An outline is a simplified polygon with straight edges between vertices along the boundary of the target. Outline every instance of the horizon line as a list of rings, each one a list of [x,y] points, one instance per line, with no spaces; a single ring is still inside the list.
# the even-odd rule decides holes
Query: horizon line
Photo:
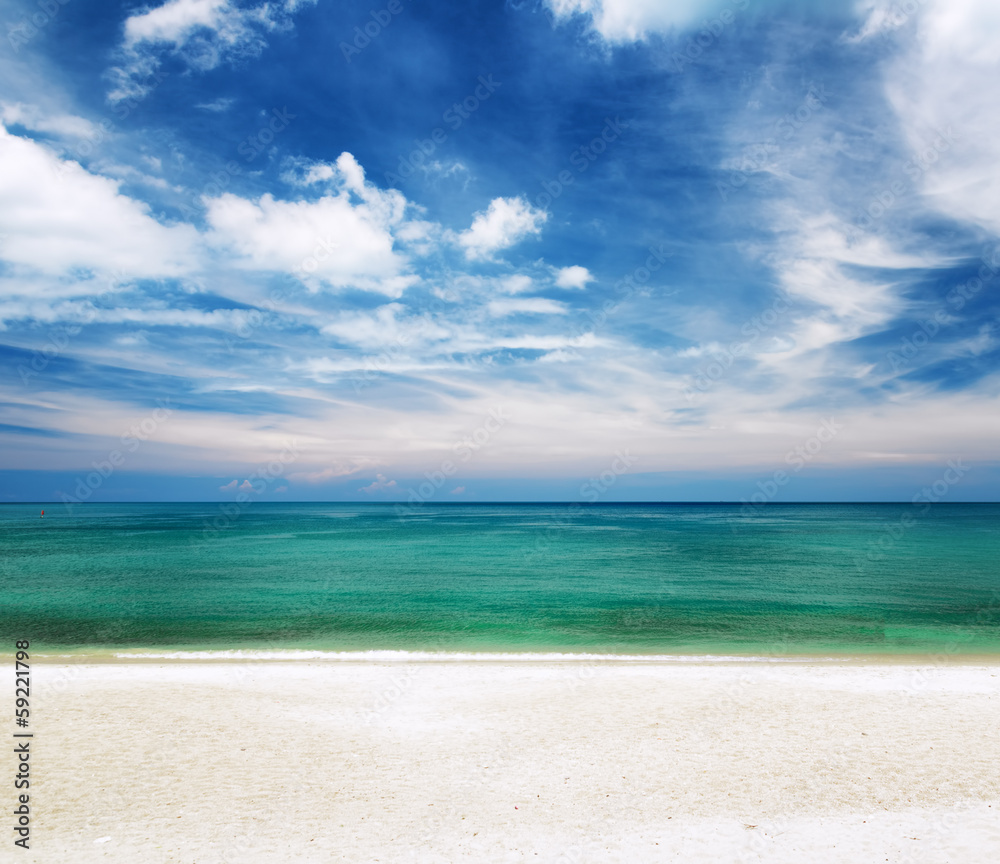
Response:
[[[770,506],[891,505],[908,504],[916,506],[913,501],[899,500],[849,500],[845,501],[821,500],[753,502],[724,500],[714,501],[683,500],[673,501],[622,501],[586,502],[567,500],[525,501],[443,501],[437,502],[373,501],[360,500],[299,500],[289,501],[259,500],[251,503],[279,505],[329,505],[333,504],[356,505],[419,507],[432,506],[544,506],[561,505],[593,508],[608,506],[690,506],[694,505],[766,507]],[[238,503],[231,499],[176,500],[85,501],[73,502],[72,507],[98,505],[102,506],[122,504],[197,504]],[[0,502],[0,506],[65,505],[63,501],[32,501],[12,501]],[[1000,505],[1000,500],[976,501],[952,501],[933,502],[933,506],[952,505]],[[923,505],[929,502],[916,502]]]

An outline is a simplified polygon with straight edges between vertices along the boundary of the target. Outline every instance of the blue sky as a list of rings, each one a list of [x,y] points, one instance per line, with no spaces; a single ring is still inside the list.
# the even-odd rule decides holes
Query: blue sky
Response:
[[[938,482],[942,500],[995,500],[999,495],[1000,125],[994,105],[1000,11],[986,0],[833,3],[576,0],[472,3],[174,0],[164,3],[0,2],[6,38],[0,57],[0,500],[348,500],[906,500]]]

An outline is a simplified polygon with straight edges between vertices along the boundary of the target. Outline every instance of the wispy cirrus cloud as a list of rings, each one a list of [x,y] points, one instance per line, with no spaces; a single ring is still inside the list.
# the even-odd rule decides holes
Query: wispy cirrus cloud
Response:
[[[141,98],[150,90],[145,80],[157,71],[165,55],[175,57],[193,70],[205,72],[222,64],[259,56],[267,45],[266,34],[290,28],[292,16],[298,8],[316,0],[290,0],[243,5],[231,0],[169,0],[161,5],[132,14],[125,20],[118,64],[107,70],[111,86],[107,99],[114,103],[130,98]]]

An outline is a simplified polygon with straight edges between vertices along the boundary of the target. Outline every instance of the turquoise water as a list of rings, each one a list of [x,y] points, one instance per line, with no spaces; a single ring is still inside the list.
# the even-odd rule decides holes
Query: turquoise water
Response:
[[[106,651],[114,649],[248,649],[393,650],[718,654],[1000,653],[1000,505],[856,505],[770,505],[754,517],[728,505],[424,505],[401,513],[389,505],[255,503],[227,514],[216,504],[167,504],[51,505],[40,520],[39,505],[0,506],[0,653],[17,639],[30,639],[34,650]]]

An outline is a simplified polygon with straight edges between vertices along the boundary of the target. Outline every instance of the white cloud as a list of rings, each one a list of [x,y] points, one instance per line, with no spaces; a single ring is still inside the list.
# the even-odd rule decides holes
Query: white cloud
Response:
[[[824,310],[845,326],[844,335],[852,338],[887,324],[902,308],[897,283],[884,277],[881,282],[871,277],[864,279],[849,275],[858,267],[871,267],[885,270],[932,267],[939,262],[931,258],[897,252],[882,238],[875,235],[853,245],[848,243],[846,225],[827,213],[814,215],[792,204],[777,208],[774,215],[775,227],[782,232],[782,242],[777,245],[781,251],[774,259],[784,290],[792,297]]]
[[[131,308],[122,304],[124,300],[111,307],[95,308],[89,301],[73,300],[55,303],[32,285],[33,296],[27,299],[21,298],[0,301],[0,317],[9,320],[33,320],[40,323],[69,323],[145,325],[152,327],[200,327],[230,331],[245,325],[247,314],[245,310],[226,309],[206,310],[187,308],[165,308],[162,303],[153,301],[152,308]],[[98,293],[100,283],[88,282],[75,288],[75,293]],[[7,287],[1,281],[0,287]]]
[[[210,102],[197,104],[194,107],[198,109],[215,113],[221,113],[227,111],[234,103],[236,99],[221,97]]]
[[[61,160],[36,141],[12,135],[0,124],[0,233],[8,236],[0,255],[5,261],[45,274],[63,274],[77,267],[99,272],[124,271],[132,277],[159,277],[185,274],[192,267],[198,233],[190,226],[165,227],[150,216],[148,207],[119,193],[117,181],[87,172],[76,162]]]
[[[556,286],[564,288],[568,288],[585,289],[588,282],[594,281],[594,278],[587,268],[578,265],[574,265],[559,269],[556,274]]]
[[[349,476],[367,467],[372,467],[377,461],[366,457],[357,457],[347,462],[336,460],[332,465],[320,470],[309,472],[297,472],[289,475],[290,480],[316,484],[321,483],[341,477]]]
[[[241,6],[230,0],[168,0],[160,6],[134,14],[125,20],[120,64],[108,71],[114,86],[108,97],[113,102],[145,96],[150,87],[142,80],[155,73],[160,65],[160,53],[166,51],[179,58],[191,68],[203,71],[211,69],[228,60],[259,55],[266,45],[265,34],[290,27],[289,15],[308,0],[291,0],[261,3],[255,6]]]
[[[280,178],[290,185],[305,187],[321,183],[329,183],[334,182],[342,175],[335,164],[298,157],[292,157],[285,160]]]
[[[423,163],[418,166],[421,171],[430,176],[445,178],[458,175],[465,177],[465,184],[467,187],[470,172],[467,166],[459,160],[452,160],[445,162],[435,160],[428,163]]]
[[[127,19],[124,27],[126,43],[132,45],[145,41],[154,42],[158,41],[180,43],[194,31],[200,28],[221,31],[232,27],[232,22],[227,22],[226,17],[233,17],[239,10],[233,8],[228,0],[169,0],[161,6],[132,16]]]
[[[501,278],[495,284],[498,290],[506,294],[520,294],[534,289],[534,284],[532,278],[525,274],[517,274],[510,276]]]
[[[995,48],[1000,37],[1000,7],[992,0],[925,0],[923,11],[915,17],[915,28],[906,28],[906,49],[887,69],[886,92],[899,117],[915,164],[920,168],[919,183],[931,206],[953,217],[979,225],[995,235],[1000,235],[1000,175],[995,168],[1000,162],[1000,117],[996,110],[996,83],[1000,78],[1000,55]],[[956,143],[942,147],[942,135],[950,133]]]
[[[152,176],[130,165],[122,164],[102,160],[91,162],[87,167],[94,173],[117,178],[134,183],[146,185],[165,190],[170,188],[170,184],[161,177]]]
[[[397,487],[397,482],[394,480],[388,480],[383,474],[379,473],[376,476],[376,480],[367,486],[358,489],[367,494],[372,494],[376,492],[384,491],[393,489]]]
[[[279,271],[295,274],[314,290],[322,286],[337,288],[351,286],[399,297],[418,278],[406,273],[408,259],[394,250],[394,232],[405,230],[406,198],[396,190],[381,190],[365,182],[363,171],[350,153],[342,153],[335,164],[322,166],[324,177],[336,188],[314,201],[285,201],[266,194],[254,202],[229,193],[205,201],[212,242],[234,254],[239,264],[248,269]],[[308,172],[319,173],[322,169],[314,164]]]
[[[458,242],[465,250],[465,257],[470,260],[482,260],[491,258],[493,253],[511,246],[528,235],[540,233],[542,224],[549,218],[546,212],[534,208],[522,197],[492,199],[487,211],[476,213],[470,228],[458,234]]]
[[[491,301],[488,305],[488,312],[495,317],[502,317],[517,314],[567,314],[567,307],[563,304],[553,300],[542,298],[518,298],[516,299],[500,299]]]
[[[93,138],[98,132],[97,127],[90,121],[82,117],[64,113],[52,113],[41,111],[37,106],[20,103],[0,103],[0,120],[8,126],[20,125],[29,130],[57,135],[61,137],[82,138]]]
[[[237,487],[238,481],[235,479],[229,483],[219,487],[219,491],[228,491],[235,490]]]
[[[382,306],[371,312],[363,311],[353,311],[341,313],[336,320],[327,324],[320,329],[323,334],[334,336],[343,341],[370,350],[376,350],[391,345],[398,350],[405,348],[414,349],[429,342],[440,340],[448,336],[450,332],[440,326],[427,316],[406,316],[404,307],[396,302]]]
[[[602,37],[610,42],[621,42],[641,40],[651,33],[662,33],[691,24],[699,22],[701,18],[715,13],[722,4],[708,0],[546,0],[558,22],[579,15],[590,17],[593,27]],[[738,0],[733,5],[734,11],[746,7],[748,0]]]
[[[844,39],[850,43],[858,43],[870,39],[878,34],[887,35],[901,26],[910,18],[898,5],[894,6],[884,0],[864,0],[857,5],[857,11],[864,17],[864,21],[858,32],[845,34]]]

